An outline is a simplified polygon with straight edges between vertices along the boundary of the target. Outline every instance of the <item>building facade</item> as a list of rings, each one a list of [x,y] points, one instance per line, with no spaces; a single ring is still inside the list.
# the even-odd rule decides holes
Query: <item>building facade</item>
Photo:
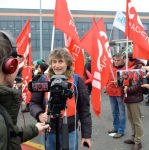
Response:
[[[0,30],[8,30],[13,33],[16,39],[24,27],[24,26],[28,19],[31,18],[31,21],[30,25],[31,29],[31,36],[32,54],[33,60],[39,59],[40,57],[40,10],[34,9],[10,9],[0,8]],[[116,12],[106,11],[78,11],[72,10],[71,13],[75,22],[79,36],[80,40],[84,34],[91,28],[92,24],[92,17],[95,17],[96,19],[97,20],[102,17],[104,21],[105,29],[106,27],[107,36],[110,37],[110,41],[115,40],[124,39],[124,32],[121,31],[115,28],[113,28],[113,23],[115,16]],[[51,48],[52,30],[53,28],[53,10],[42,10],[42,45],[43,59],[47,59],[49,52]],[[54,47],[64,47],[64,36],[62,32],[57,29],[55,30]],[[139,15],[146,31],[148,35],[149,33],[149,13],[139,13]]]

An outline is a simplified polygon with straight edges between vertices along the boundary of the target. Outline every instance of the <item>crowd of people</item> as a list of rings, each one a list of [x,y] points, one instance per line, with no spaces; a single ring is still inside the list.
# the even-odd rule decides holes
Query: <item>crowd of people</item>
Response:
[[[138,59],[134,59],[132,56],[132,52],[128,52],[128,58],[126,61],[126,56],[122,54],[115,54],[113,61],[113,65],[109,76],[109,80],[106,86],[106,90],[107,96],[109,96],[111,107],[113,118],[113,129],[109,130],[108,133],[115,133],[113,137],[114,138],[118,138],[122,137],[125,133],[126,124],[126,120],[125,107],[127,108],[127,117],[130,123],[132,132],[131,137],[130,139],[126,139],[123,143],[129,144],[133,144],[131,150],[138,150],[142,148],[143,127],[142,122],[142,115],[140,107],[141,103],[142,102],[144,98],[143,96],[144,92],[144,88],[149,88],[149,84],[140,85],[136,84],[129,84],[129,78],[133,81],[132,76],[130,78],[125,66],[127,60],[128,68],[129,70],[136,69],[144,69],[149,71],[149,68],[145,66],[144,62]],[[117,73],[116,72],[122,70],[124,70],[127,74],[128,79],[128,83],[125,83],[125,77],[123,80],[124,83],[119,86],[118,85]],[[148,77],[148,73],[146,77],[147,79]]]
[[[17,118],[21,101],[21,93],[12,87],[17,76],[19,88],[21,90],[21,71],[19,71],[19,57],[23,57],[19,55],[18,56],[15,44],[15,40],[11,34],[12,33],[0,31],[0,36],[0,100],[0,125],[2,129],[0,133],[0,149],[7,150],[13,149],[20,150],[21,148],[20,144],[25,141],[29,140],[41,133],[41,141],[47,150],[55,150],[56,146],[57,128],[59,131],[59,148],[63,148],[63,126],[67,121],[68,129],[68,140],[69,150],[78,150],[78,134],[77,130],[79,121],[81,125],[81,146],[85,145],[91,150],[92,121],[90,109],[90,97],[92,89],[91,59],[85,64],[83,77],[81,77],[74,73],[72,55],[64,48],[57,48],[50,52],[48,62],[40,58],[32,68],[33,73],[32,77],[32,81],[36,81],[40,82],[48,80],[48,81],[52,81],[53,77],[61,79],[65,78],[67,82],[71,83],[71,87],[74,92],[75,93],[71,96],[66,95],[59,92],[53,98],[52,91],[49,99],[49,92],[33,92],[29,103],[23,112],[29,112],[37,120],[37,124],[27,125],[25,129],[17,126]],[[128,69],[144,69],[149,72],[149,68],[140,60],[132,58],[132,53],[129,51],[127,60],[126,56],[120,53],[116,54],[113,58],[113,63],[110,67],[111,71],[109,75],[109,79],[106,85],[106,93],[109,98],[113,120],[113,128],[107,131],[109,134],[114,133],[113,138],[117,139],[125,135],[126,123],[127,117],[130,123],[132,131],[130,139],[126,139],[123,143],[129,144],[133,144],[131,150],[138,150],[142,148],[142,141],[143,131],[140,105],[143,100],[143,92],[145,88],[149,90],[149,84],[137,85],[123,84],[122,86],[118,86],[117,71],[126,70],[126,60],[128,65]],[[53,99],[59,104],[58,107],[53,103]],[[62,102],[65,100],[64,104],[59,103],[59,98]],[[149,78],[149,74],[148,72],[145,78]],[[46,104],[50,101],[50,106]],[[127,116],[126,114],[126,107],[127,109]]]

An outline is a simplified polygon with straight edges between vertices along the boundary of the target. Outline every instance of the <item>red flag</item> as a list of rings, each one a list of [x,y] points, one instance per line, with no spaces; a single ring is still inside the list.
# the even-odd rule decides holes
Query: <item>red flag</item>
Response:
[[[72,40],[72,38],[68,36],[65,34],[64,33],[65,43],[65,47],[68,49],[71,54],[73,58],[73,62],[74,72],[80,76],[83,76],[84,70],[84,56],[82,50],[80,46],[76,44],[74,40]]]
[[[56,2],[54,14],[54,26],[58,29],[67,34],[67,36],[70,36],[76,43],[76,44],[80,45],[80,41],[77,33],[74,21],[72,18],[72,17],[68,8],[66,0],[56,0]]]
[[[30,19],[29,19],[24,27],[22,31],[18,37],[16,41],[16,43],[18,50],[18,54],[22,55],[23,57],[22,61],[19,63],[19,67],[22,68],[22,79],[23,77],[22,86],[22,96],[23,100],[27,106],[28,102],[29,103],[31,96],[31,92],[29,92],[28,88],[28,84],[29,82],[32,78],[32,62],[31,45],[31,38],[30,23]]]
[[[143,25],[137,13],[131,0],[127,0],[126,13],[126,22],[125,33],[125,37],[129,37],[128,38],[133,41],[133,58],[138,58],[142,59],[149,60],[149,38],[146,33],[146,32],[143,27]]]
[[[111,56],[109,52],[109,49],[107,45],[108,45],[106,41],[107,41],[107,37],[104,26],[103,19],[100,19],[100,25],[99,23],[100,28],[99,29],[96,23],[94,18],[93,20],[92,35],[92,48],[91,55],[92,63],[91,65],[93,78],[92,85],[92,103],[94,112],[99,118],[100,110],[100,93],[103,88],[107,82],[108,80],[110,69],[111,60]]]
[[[59,29],[60,30],[65,33],[65,43],[68,43],[65,45],[67,49],[68,49],[71,54],[73,58],[73,62],[74,72],[81,76],[83,76],[84,68],[84,58],[82,50],[80,46],[80,42],[75,25],[74,21],[68,8],[66,0],[56,0],[56,4],[54,14],[54,23],[55,27]]]
[[[84,48],[87,53],[91,56],[92,54],[92,36],[93,32],[92,34],[93,30],[93,25],[88,32],[84,35],[80,41],[81,43],[81,47]],[[99,27],[101,21],[100,18],[97,22],[97,26]]]

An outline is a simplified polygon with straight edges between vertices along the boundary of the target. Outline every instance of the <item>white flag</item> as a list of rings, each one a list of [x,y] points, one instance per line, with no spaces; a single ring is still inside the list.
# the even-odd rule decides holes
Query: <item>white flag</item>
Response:
[[[125,32],[125,26],[126,18],[125,14],[124,14],[121,12],[117,12],[116,15],[115,20],[114,18],[113,26],[119,29],[124,32]]]

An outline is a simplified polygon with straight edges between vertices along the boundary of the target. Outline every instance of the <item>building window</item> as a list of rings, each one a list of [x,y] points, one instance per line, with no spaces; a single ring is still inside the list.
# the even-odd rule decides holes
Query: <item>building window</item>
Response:
[[[107,29],[107,30],[111,30],[113,27],[113,25],[112,24],[108,24],[106,25]]]
[[[49,31],[50,27],[50,23],[48,22],[43,22],[43,30],[47,30],[48,29]]]
[[[149,30],[149,25],[145,24],[143,24],[143,28],[144,26],[145,31]]]
[[[30,26],[31,30],[35,30],[36,28],[36,22],[31,21],[30,24]]]
[[[81,23],[76,23],[76,26],[77,30],[83,30],[83,24]]]
[[[7,22],[3,21],[1,23],[0,21],[0,26],[1,30],[5,30],[8,29],[7,24]]]
[[[13,30],[14,28],[14,22],[10,21],[8,21],[8,30]]]
[[[15,29],[17,29],[21,30],[22,29],[22,25],[20,21],[15,21],[14,23]]]

